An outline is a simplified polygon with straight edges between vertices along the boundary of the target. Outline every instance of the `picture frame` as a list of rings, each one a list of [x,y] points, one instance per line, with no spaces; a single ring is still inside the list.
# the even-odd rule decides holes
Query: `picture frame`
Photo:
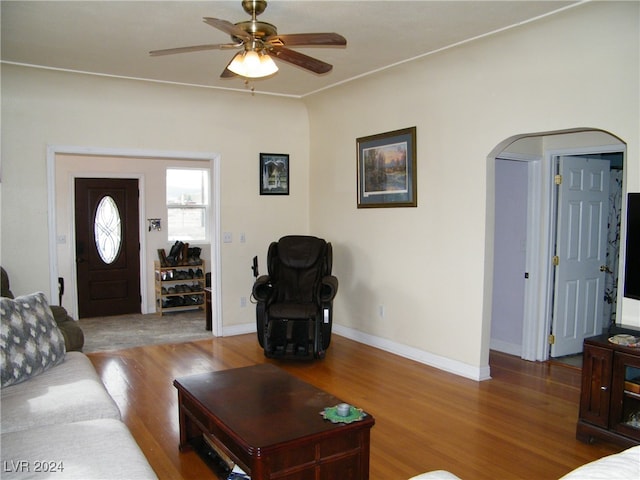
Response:
[[[259,175],[260,195],[289,195],[290,187],[290,175],[289,154],[264,153],[260,153],[260,164]]]
[[[406,207],[417,207],[416,126],[364,137],[357,138],[357,208]]]

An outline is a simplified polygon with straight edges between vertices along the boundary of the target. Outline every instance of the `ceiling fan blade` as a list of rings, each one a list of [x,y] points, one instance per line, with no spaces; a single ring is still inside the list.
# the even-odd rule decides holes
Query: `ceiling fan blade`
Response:
[[[347,40],[342,36],[336,33],[303,33],[299,34],[294,34],[274,35],[268,38],[267,41],[276,45],[291,47],[294,46],[346,46]]]
[[[237,74],[236,74],[228,69],[229,68],[225,68],[220,76],[220,78],[232,78],[237,76]]]
[[[234,61],[235,55],[234,55],[227,65],[223,71],[220,76],[220,78],[232,78],[237,76],[238,75],[228,69],[229,65]]]
[[[274,55],[278,59],[295,65],[318,74],[323,74],[329,72],[333,67],[329,64],[322,61],[293,50],[284,47],[276,46],[272,46],[270,49],[270,53]]]
[[[182,47],[158,50],[151,51],[148,53],[152,56],[158,56],[175,54],[193,52],[197,51],[212,50],[219,50],[237,48],[241,47],[244,44],[241,43],[237,44],[211,44]]]
[[[251,40],[251,35],[234,24],[226,20],[219,19],[210,17],[204,17],[203,21],[209,25],[214,27],[234,37],[236,37],[246,41]]]

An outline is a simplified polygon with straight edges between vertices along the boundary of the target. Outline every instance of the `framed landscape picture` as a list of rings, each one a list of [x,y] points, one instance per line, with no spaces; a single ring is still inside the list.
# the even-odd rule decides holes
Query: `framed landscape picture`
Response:
[[[290,178],[289,171],[289,154],[284,154],[260,153],[260,195],[289,195],[289,182]]]
[[[357,208],[394,207],[417,207],[416,162],[416,126],[404,129],[363,137],[357,139],[357,181],[358,193]]]

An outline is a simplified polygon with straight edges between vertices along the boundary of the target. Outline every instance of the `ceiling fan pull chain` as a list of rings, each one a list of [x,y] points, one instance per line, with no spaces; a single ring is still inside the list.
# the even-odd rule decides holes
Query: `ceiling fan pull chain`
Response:
[[[250,83],[250,79],[248,78],[247,77],[244,81],[245,87],[246,89],[250,89],[252,97],[255,93],[255,86]]]

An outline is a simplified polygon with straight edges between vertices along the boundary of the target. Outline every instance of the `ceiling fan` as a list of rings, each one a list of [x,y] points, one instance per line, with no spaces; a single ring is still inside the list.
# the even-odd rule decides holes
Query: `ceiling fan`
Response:
[[[278,34],[275,25],[257,20],[257,16],[264,12],[268,3],[264,0],[242,0],[242,8],[251,16],[251,20],[239,22],[234,24],[226,20],[208,17],[203,18],[205,23],[230,35],[233,43],[219,44],[209,44],[150,51],[150,56],[158,56],[208,50],[244,49],[235,55],[221,74],[222,78],[232,77],[236,75],[249,78],[258,78],[274,74],[278,69],[271,57],[287,62],[317,74],[325,74],[333,68],[330,64],[293,50],[287,47],[304,47],[308,46],[321,47],[346,46],[346,38],[336,33],[318,33]]]

